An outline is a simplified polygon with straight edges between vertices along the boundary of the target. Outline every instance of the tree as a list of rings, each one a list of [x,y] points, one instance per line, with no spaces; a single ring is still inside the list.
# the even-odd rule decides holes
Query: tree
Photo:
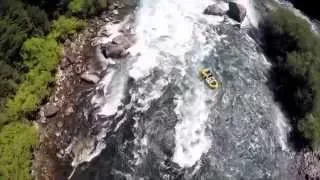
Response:
[[[107,8],[108,4],[107,0],[71,0],[68,7],[71,12],[75,14],[80,14],[86,16],[92,15],[98,13],[103,10]]]
[[[86,25],[86,23],[82,20],[72,17],[68,18],[64,16],[60,16],[58,19],[53,21],[52,26],[52,30],[50,34],[48,35],[50,38],[59,39],[65,39],[69,36],[84,28]]]

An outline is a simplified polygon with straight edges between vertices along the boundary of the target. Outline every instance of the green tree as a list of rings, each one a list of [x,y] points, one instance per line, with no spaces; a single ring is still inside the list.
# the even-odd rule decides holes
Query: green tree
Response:
[[[65,39],[69,36],[84,28],[86,25],[85,21],[72,17],[68,18],[64,16],[60,16],[57,20],[54,20],[52,26],[52,30],[50,34],[48,35],[50,38],[59,39]]]
[[[107,8],[108,4],[107,0],[71,0],[68,7],[71,12],[75,14],[80,14],[85,16],[92,15],[98,13],[103,10]]]
[[[54,79],[53,73],[56,67],[59,62],[60,57],[61,49],[55,39],[49,38],[31,38],[24,43],[21,54],[24,60],[24,62],[29,69],[29,71],[26,75],[26,79],[19,87],[16,94],[13,98],[8,101],[7,106],[8,107],[7,112],[10,120],[18,120],[25,115],[36,110],[38,105],[42,102],[43,99],[49,95],[49,85]]]
[[[0,111],[3,110],[7,97],[8,97],[13,94],[12,93],[13,91],[14,93],[17,87],[17,83],[19,82],[19,76],[17,72],[10,66],[4,62],[2,61],[0,61],[0,88],[1,86],[0,93]]]

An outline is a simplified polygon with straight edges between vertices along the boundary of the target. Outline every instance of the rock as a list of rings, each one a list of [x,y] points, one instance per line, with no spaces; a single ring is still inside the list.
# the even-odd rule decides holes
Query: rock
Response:
[[[122,47],[125,49],[128,49],[131,45],[131,44],[128,38],[122,35],[119,35],[112,39],[112,43],[113,43]]]
[[[138,4],[138,0],[122,0],[123,4],[126,6],[136,6]]]
[[[243,6],[235,2],[229,2],[229,10],[227,11],[227,15],[231,18],[241,23],[244,19],[246,15],[246,8]]]
[[[73,107],[70,107],[65,110],[65,114],[66,116],[70,116],[74,111]]]
[[[108,7],[109,10],[114,10],[115,8],[114,4],[110,5]]]
[[[103,36],[107,37],[111,36],[111,34],[107,29],[103,29],[99,34],[99,36]]]
[[[225,10],[224,10],[217,5],[215,3],[214,5],[210,5],[204,10],[204,14],[211,15],[216,15],[220,16],[225,15],[227,11]]]
[[[115,9],[115,10],[112,11],[113,14],[118,15],[119,13],[119,11]]]
[[[100,77],[93,73],[87,72],[86,72],[81,75],[81,79],[87,82],[96,84],[97,83],[99,82],[100,78]]]
[[[71,44],[71,40],[70,39],[66,39],[64,43],[65,46],[69,46]]]
[[[70,66],[71,64],[69,60],[69,58],[65,57],[61,60],[61,69],[63,70]]]
[[[57,124],[58,129],[59,128],[62,128],[63,126],[63,122],[61,121],[60,120]]]
[[[125,48],[124,48],[120,45],[115,44],[111,43],[109,43],[104,47],[102,47],[102,52],[106,59],[107,58],[121,58],[125,57],[127,53],[126,54]]]
[[[82,72],[82,66],[83,65],[80,64],[76,65],[74,70],[77,75],[80,75]]]
[[[89,33],[94,33],[96,31],[92,28],[90,28],[88,29]]]
[[[53,104],[48,104],[44,106],[44,116],[48,118],[51,117],[55,116],[59,110],[58,107],[57,107]]]

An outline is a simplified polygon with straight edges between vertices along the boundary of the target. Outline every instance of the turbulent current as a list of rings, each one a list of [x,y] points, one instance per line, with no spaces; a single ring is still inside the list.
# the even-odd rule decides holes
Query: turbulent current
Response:
[[[248,0],[237,1],[246,7],[248,14],[241,28],[237,27],[234,21],[226,17],[204,15],[203,11],[208,5],[219,3],[222,8],[228,8],[225,2],[210,0],[141,0],[136,13],[121,23],[107,26],[113,33],[111,37],[99,40],[101,42],[110,40],[124,29],[132,26],[132,33],[136,40],[134,45],[129,49],[131,56],[123,60],[104,59],[100,54],[99,59],[105,65],[106,74],[96,89],[91,92],[90,102],[83,102],[87,108],[81,115],[86,119],[85,131],[79,134],[67,150],[73,151],[75,157],[73,163],[74,168],[81,166],[71,178],[75,179],[126,179],[130,180],[187,179],[205,180],[234,179],[291,179],[295,171],[292,166],[294,154],[287,145],[287,135],[290,129],[284,116],[267,86],[269,64],[256,42],[248,35],[247,28],[257,26],[259,20],[252,1]],[[205,67],[211,69],[221,84],[221,89],[210,90],[199,76],[199,70]]]

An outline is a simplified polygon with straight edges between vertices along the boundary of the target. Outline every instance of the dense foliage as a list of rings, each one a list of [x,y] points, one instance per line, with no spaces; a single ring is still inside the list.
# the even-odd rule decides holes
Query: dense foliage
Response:
[[[48,36],[49,38],[60,39],[65,39],[69,36],[73,34],[80,29],[81,29],[86,26],[86,23],[83,21],[81,21],[74,17],[68,18],[64,16],[60,16],[58,19],[53,21],[52,29],[53,29]]]
[[[107,0],[71,0],[71,1],[68,7],[69,9],[72,13],[86,16],[91,15],[98,13],[102,10],[107,8],[108,2],[107,4]]]
[[[60,48],[58,44],[55,39],[36,38],[32,38],[27,40],[24,44],[21,52],[25,63],[29,70],[29,71],[26,75],[25,81],[21,84],[16,94],[13,98],[8,101],[7,108],[8,106],[7,113],[10,120],[18,120],[29,112],[36,111],[37,107],[45,97],[49,95],[49,85],[54,79],[52,72],[54,71],[56,66],[59,61],[60,53]]]
[[[11,124],[4,126],[0,132],[0,179],[13,180],[31,180],[30,173],[31,160],[32,158],[31,149],[35,147],[37,139],[37,134],[35,128],[29,125],[21,123],[11,123]]]
[[[61,12],[58,8],[66,1],[56,0],[51,1],[39,0],[34,1],[24,0],[1,0],[0,3],[0,100],[0,179],[17,179],[26,180],[31,179],[30,170],[32,155],[32,148],[36,145],[37,139],[37,131],[28,121],[37,110],[39,105],[50,95],[50,90],[53,84],[55,75],[55,70],[61,55],[61,49],[59,42],[80,30],[86,25],[83,20],[72,17],[61,16],[55,20],[49,21],[49,18],[53,18]]]
[[[320,89],[320,39],[311,29],[310,25],[303,19],[297,16],[290,11],[285,9],[278,9],[268,17],[260,24],[264,34],[265,48],[267,54],[273,62],[272,75],[271,77],[272,87],[278,100],[280,101],[290,117],[294,130],[293,137],[298,144],[297,149],[307,144],[299,144],[299,143],[311,141],[314,148],[318,148],[320,144],[320,101],[319,97]]]

